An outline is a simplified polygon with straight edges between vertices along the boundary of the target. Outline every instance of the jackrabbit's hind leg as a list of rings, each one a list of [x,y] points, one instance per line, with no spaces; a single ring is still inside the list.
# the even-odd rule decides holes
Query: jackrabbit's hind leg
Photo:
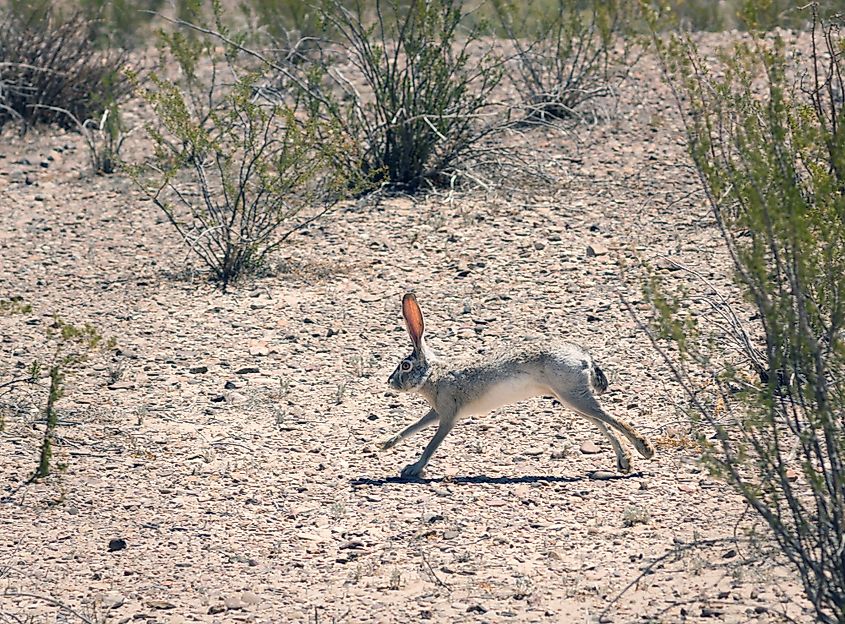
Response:
[[[601,421],[594,419],[590,419],[598,428],[609,441],[616,455],[617,461],[617,470],[621,473],[626,474],[631,471],[631,459],[629,451],[622,445],[614,433]]]
[[[430,410],[416,422],[407,427],[403,430],[395,435],[379,444],[379,449],[383,451],[391,448],[404,439],[432,424],[438,419],[438,415],[434,410]]]
[[[564,404],[585,417],[599,421],[616,429],[624,435],[633,445],[641,456],[648,459],[654,456],[654,447],[629,424],[606,413],[592,395],[588,391],[575,394],[559,394],[558,398]]]

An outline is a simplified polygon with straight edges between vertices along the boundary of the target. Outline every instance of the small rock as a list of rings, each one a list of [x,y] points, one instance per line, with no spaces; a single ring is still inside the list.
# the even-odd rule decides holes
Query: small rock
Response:
[[[560,449],[562,450],[556,450],[551,452],[550,455],[550,459],[557,460],[558,460],[566,458],[567,454],[566,450]]]
[[[231,390],[235,389],[239,386],[238,385],[235,381],[228,380],[224,385],[224,389]]]
[[[701,618],[719,618],[723,615],[723,611],[714,608],[704,607],[701,612]]]
[[[240,598],[236,596],[230,596],[225,599],[224,604],[227,610],[232,610],[230,611],[239,610],[243,610],[246,605],[242,602]]]
[[[534,248],[539,251],[544,249],[546,245],[541,241],[535,241],[534,244]]]
[[[189,372],[192,374],[200,374],[207,373],[209,368],[205,365],[200,365],[198,366],[194,366],[189,368]]]
[[[729,559],[733,558],[737,556],[737,551],[734,549],[729,549],[728,551],[724,553],[722,557],[725,559]]]
[[[259,367],[249,366],[248,367],[244,367],[237,370],[236,374],[240,375],[251,374],[255,374],[259,373]]]
[[[226,611],[227,607],[223,604],[216,604],[210,606],[207,613],[212,615],[222,613]]]
[[[241,595],[241,600],[244,604],[249,605],[255,605],[260,604],[262,600],[260,596],[250,591],[244,591]]]
[[[163,600],[150,600],[146,603],[148,607],[153,609],[166,610],[173,609],[177,606],[169,601]]]
[[[799,476],[798,472],[791,468],[788,468],[785,472],[786,479],[790,482],[795,482],[798,480]]]
[[[422,519],[423,523],[428,524],[444,520],[443,516],[437,513],[433,512],[424,512],[422,515]]]
[[[134,388],[134,383],[127,381],[117,381],[107,386],[109,390],[123,390],[130,389]]]
[[[487,612],[487,609],[481,605],[475,604],[467,607],[466,612],[469,613],[476,613],[483,614]]]
[[[587,440],[581,444],[580,448],[581,454],[597,454],[601,452],[601,450],[592,440]]]
[[[609,471],[601,470],[597,470],[589,473],[589,478],[595,480],[609,480],[618,477],[616,473]]]
[[[109,591],[101,596],[101,603],[105,609],[114,609],[123,605],[126,599],[123,595],[116,591]]]
[[[270,351],[269,347],[266,344],[261,343],[250,346],[249,351],[250,355],[255,356],[265,356],[269,355]]]
[[[247,401],[248,397],[242,393],[236,392],[232,392],[228,394],[226,399],[228,403],[233,404],[241,404]]]
[[[128,546],[125,540],[120,538],[116,538],[109,541],[108,546],[108,551],[113,552],[125,549]]]
[[[502,507],[506,505],[506,501],[502,499],[497,498],[493,498],[493,499],[488,500],[487,504],[491,507]]]
[[[594,257],[606,255],[608,252],[608,248],[604,245],[600,243],[593,243],[588,245],[586,249],[586,257]]]
[[[685,493],[693,493],[697,491],[697,487],[695,485],[686,483],[682,483],[678,485],[678,490]]]

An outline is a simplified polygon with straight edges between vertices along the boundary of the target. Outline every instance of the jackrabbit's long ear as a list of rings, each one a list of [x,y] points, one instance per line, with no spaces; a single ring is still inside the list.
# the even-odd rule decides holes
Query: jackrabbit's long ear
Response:
[[[402,309],[403,315],[409,335],[416,350],[420,350],[421,348],[424,331],[424,322],[422,313],[417,303],[414,293],[408,293],[403,296]]]

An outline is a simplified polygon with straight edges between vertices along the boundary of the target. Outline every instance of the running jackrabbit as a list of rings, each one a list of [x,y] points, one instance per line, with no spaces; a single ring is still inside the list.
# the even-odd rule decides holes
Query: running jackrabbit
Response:
[[[409,293],[404,296],[402,304],[403,317],[413,345],[413,352],[401,361],[387,381],[395,390],[418,393],[424,397],[432,409],[419,420],[380,445],[381,450],[387,450],[414,433],[437,422],[437,431],[418,460],[401,471],[402,478],[417,477],[422,473],[432,455],[459,419],[469,415],[483,415],[499,407],[532,397],[553,395],[563,404],[595,424],[611,443],[617,458],[617,469],[624,474],[631,470],[630,455],[608,426],[621,432],[644,458],[652,458],[654,450],[650,443],[628,424],[609,415],[601,407],[593,395],[605,392],[608,382],[604,374],[585,349],[572,343],[560,342],[512,349],[497,356],[468,364],[461,364],[436,356],[424,341],[424,320],[415,296]]]

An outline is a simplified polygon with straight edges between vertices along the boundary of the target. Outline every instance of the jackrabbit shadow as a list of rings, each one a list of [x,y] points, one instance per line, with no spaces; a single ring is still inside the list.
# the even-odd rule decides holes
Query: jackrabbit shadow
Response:
[[[351,486],[361,486],[366,485],[379,487],[387,485],[402,485],[451,483],[456,484],[484,484],[511,485],[531,483],[579,483],[592,480],[589,476],[565,476],[543,475],[503,476],[490,476],[481,474],[451,477],[425,478],[393,476],[382,478],[359,477],[350,481]],[[601,481],[627,480],[643,476],[641,472],[615,475],[602,476]]]

